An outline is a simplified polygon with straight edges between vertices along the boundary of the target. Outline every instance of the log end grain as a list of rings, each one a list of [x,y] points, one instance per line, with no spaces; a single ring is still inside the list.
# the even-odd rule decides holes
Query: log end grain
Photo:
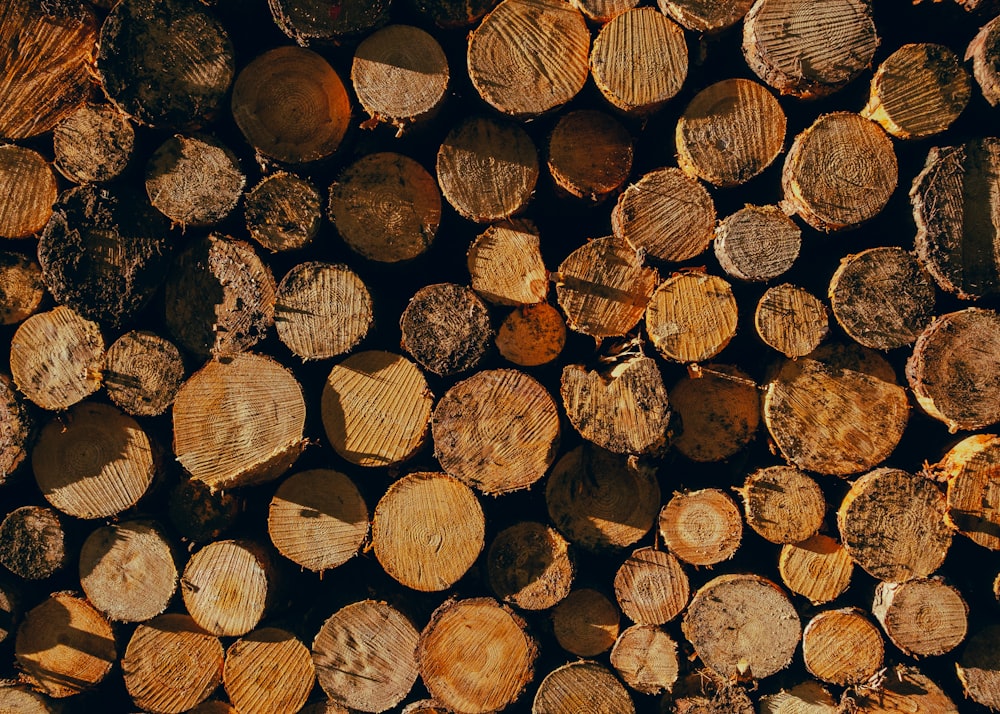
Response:
[[[275,597],[275,587],[273,567],[268,556],[262,548],[248,541],[224,540],[211,543],[195,553],[185,566],[181,582],[181,591],[185,607],[199,627],[217,636],[242,636],[257,626]]]
[[[703,489],[684,493],[676,493],[660,512],[658,519],[659,533],[672,553],[685,562],[698,566],[713,565],[732,558],[741,543],[743,526],[740,511],[733,499],[719,489]]]
[[[244,213],[247,229],[251,237],[267,250],[274,252],[300,249],[310,244],[319,231],[322,221],[322,198],[316,187],[309,181],[296,175],[279,171],[265,178],[244,196]]]
[[[152,332],[146,331],[130,331],[118,338],[107,350],[104,374],[104,385],[109,397],[120,408],[130,414],[138,416],[157,416],[163,414],[172,404],[185,378],[185,365],[179,349],[170,341]]]
[[[0,146],[0,191],[7,198],[0,207],[0,238],[10,239],[27,238],[41,231],[49,220],[57,197],[57,184],[51,166],[42,155],[30,149],[10,144]]]
[[[670,635],[662,628],[650,625],[636,624],[623,631],[615,643],[610,655],[610,662],[619,675],[629,687],[643,694],[655,695],[672,689],[677,680],[680,666],[677,654],[677,644]]]
[[[1000,101],[1000,74],[996,66],[996,57],[1000,49],[1000,22],[995,18],[981,27],[979,31],[970,43],[965,54],[965,60],[973,59],[973,74],[983,96],[991,106],[996,106]]]
[[[56,126],[53,133],[54,166],[64,177],[78,184],[110,181],[124,171],[132,156],[135,138],[135,132],[127,116],[110,103],[87,103],[80,107]]]
[[[568,652],[581,657],[594,657],[610,649],[618,638],[620,626],[620,613],[616,605],[600,591],[588,588],[582,588],[570,592],[552,611],[552,625],[553,633],[560,646]]]
[[[593,110],[578,110],[563,114],[549,136],[547,167],[556,185],[571,196],[597,203],[620,190],[627,180],[632,168],[634,151],[633,140],[627,129],[615,118],[604,112]]]
[[[152,205],[178,226],[209,226],[221,222],[235,207],[242,195],[246,180],[235,154],[218,140],[207,136],[186,136],[178,134],[168,139],[153,153],[146,166],[145,186]]]
[[[829,317],[827,308],[821,300],[802,288],[787,284],[769,288],[762,296],[755,309],[754,322],[757,334],[765,344],[788,357],[794,359],[807,355],[815,350],[829,333]]]
[[[678,362],[701,362],[717,356],[735,336],[738,322],[738,309],[731,285],[720,277],[697,271],[683,271],[675,274],[663,281],[652,295],[645,312],[645,324],[650,340],[664,358]]]
[[[747,524],[766,540],[778,544],[794,544],[804,542],[818,532],[823,522],[827,505],[822,491],[814,479],[793,466],[773,466],[760,469],[748,475],[739,492],[744,503]]]
[[[227,650],[223,667],[223,686],[236,711],[286,712],[299,711],[304,705],[315,682],[315,669],[309,649],[291,633],[275,627],[267,627],[253,631],[231,645]]]
[[[4,251],[0,253],[0,324],[11,325],[21,322],[39,311],[46,296],[46,287],[40,266],[34,259],[19,253]]]
[[[0,564],[16,575],[27,580],[41,580],[49,577],[69,563],[69,555],[65,541],[66,537],[62,520],[54,510],[35,506],[22,506],[9,512],[0,524]]]
[[[1000,520],[997,501],[996,488],[1000,473],[1000,437],[989,434],[977,434],[964,439],[951,448],[937,465],[931,468],[942,478],[947,480],[947,521],[957,532],[983,547],[1000,551]]]
[[[554,529],[538,522],[524,521],[503,530],[494,538],[486,557],[487,576],[491,587],[499,599],[523,610],[543,610],[553,607],[569,594],[575,573],[568,542]]]
[[[884,658],[884,642],[878,628],[857,607],[823,611],[811,619],[804,629],[802,645],[804,662],[808,671],[822,681],[837,685],[860,684],[869,680],[882,667]]]
[[[779,570],[783,583],[792,591],[809,599],[814,605],[831,601],[842,594],[849,586],[853,569],[853,563],[846,549],[831,537],[819,533],[799,543],[784,545],[779,556]]]
[[[713,244],[714,253],[720,265],[729,276],[743,281],[764,282],[779,277],[789,270],[799,256],[802,241],[801,232],[797,225],[776,206],[748,206],[722,220],[716,228]]]
[[[443,376],[451,376],[472,370],[480,364],[490,350],[494,335],[487,306],[471,288],[451,283],[439,283],[424,286],[412,297],[400,317],[401,345],[426,371]]]
[[[952,651],[964,640],[968,630],[968,606],[959,591],[938,578],[912,580],[904,583],[879,583],[876,587],[874,599],[871,610],[892,643],[911,656],[936,656]]]
[[[532,704],[531,714],[553,714],[566,711],[598,711],[608,714],[634,714],[635,706],[628,692],[618,679],[603,665],[593,661],[577,661],[559,667],[549,673],[540,683]]]
[[[684,611],[690,596],[689,580],[679,560],[670,552],[645,547],[633,551],[619,568],[614,579],[615,597],[623,613],[637,624],[661,625],[671,621]]]
[[[681,378],[668,393],[671,408],[680,420],[680,431],[671,444],[677,451],[693,461],[708,462],[725,460],[739,451],[754,439],[760,422],[760,400],[756,383],[740,369],[731,365],[709,364],[701,367],[697,372]]]
[[[471,286],[480,296],[494,304],[518,306],[539,304],[545,300],[548,292],[548,273],[544,265],[540,249],[540,238],[536,229],[525,221],[511,225],[497,224],[489,227],[474,240],[467,253],[467,264],[471,280]]]
[[[567,328],[562,315],[557,308],[545,302],[532,305],[528,305],[515,309],[504,318],[497,332],[495,343],[499,354],[505,359],[518,366],[527,367],[534,367],[550,363],[559,357],[565,345],[567,337]]]
[[[699,33],[711,33],[720,32],[738,23],[746,14],[753,4],[753,0],[663,0],[657,0],[657,4],[661,11],[670,16],[687,29]]]

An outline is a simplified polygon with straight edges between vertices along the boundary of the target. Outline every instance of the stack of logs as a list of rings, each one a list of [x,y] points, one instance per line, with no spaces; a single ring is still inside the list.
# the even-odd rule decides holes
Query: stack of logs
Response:
[[[1000,18],[991,2],[901,3],[873,0],[8,0],[0,10],[0,313],[4,337],[0,383],[0,672],[0,712],[269,712],[813,714],[1000,711],[1000,139],[993,137],[1000,97]]]

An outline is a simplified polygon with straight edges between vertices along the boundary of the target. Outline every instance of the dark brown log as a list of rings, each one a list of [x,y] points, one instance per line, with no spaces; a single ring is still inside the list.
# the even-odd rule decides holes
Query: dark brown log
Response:
[[[662,509],[658,518],[659,533],[672,553],[685,562],[698,566],[710,566],[732,558],[738,549],[742,539],[742,520],[738,505],[724,492],[717,489],[704,489],[695,491],[676,493]]]
[[[0,145],[0,190],[6,198],[0,207],[0,238],[12,239],[29,237],[43,229],[51,216],[57,195],[57,187],[54,174],[50,165],[43,156],[33,150],[11,144]]]
[[[338,40],[345,36],[353,35],[369,30],[385,21],[391,0],[267,0],[276,25],[289,37],[304,46],[315,40]]]
[[[9,325],[21,322],[39,311],[46,296],[46,289],[41,269],[35,260],[19,253],[4,251],[0,253],[0,324]]]
[[[226,540],[213,542],[195,553],[185,567],[180,582],[184,605],[198,626],[217,636],[235,637],[244,635],[256,627],[276,597],[275,573],[269,555],[257,544],[248,541]]]
[[[722,31],[738,23],[751,8],[754,0],[724,0],[720,2],[711,0],[657,0],[657,4],[661,11],[669,15],[687,29],[700,33],[709,33]]]
[[[735,454],[754,439],[760,422],[760,410],[758,388],[752,379],[736,366],[719,364],[709,364],[694,370],[679,380],[669,392],[670,407],[680,420],[680,432],[671,443],[681,454],[694,461],[702,462],[721,461]]]
[[[965,695],[974,701],[993,710],[1000,708],[1000,645],[1000,625],[993,624],[982,628],[971,637],[956,665],[957,675],[964,689]]]
[[[720,222],[715,231],[713,246],[715,255],[724,271],[730,276],[740,280],[762,282],[776,278],[788,271],[799,256],[801,245],[801,232],[797,225],[776,206],[752,206],[748,205]]]
[[[17,391],[11,378],[0,371],[0,485],[7,483],[10,478],[18,473],[31,447],[36,427],[35,418],[23,396]]]
[[[41,580],[49,577],[68,564],[69,555],[67,551],[62,520],[54,510],[35,506],[22,506],[9,512],[0,524],[0,564],[19,577],[29,580]]]
[[[567,334],[566,325],[559,310],[550,304],[544,302],[513,309],[502,322],[495,339],[497,349],[501,356],[516,365],[526,367],[534,367],[552,362],[560,355],[565,345]]]
[[[981,434],[968,437],[954,446],[945,454],[940,463],[932,467],[932,472],[943,480],[947,480],[947,521],[958,532],[979,545],[992,550],[1000,550],[1000,519],[997,484],[1000,479],[1000,437],[988,434]]]
[[[757,304],[754,319],[756,331],[764,343],[791,359],[796,359],[812,353],[826,337],[829,331],[829,321],[828,310],[822,301],[804,289],[788,284],[768,288]]]
[[[467,264],[471,279],[471,286],[480,296],[494,304],[516,306],[543,303],[548,293],[548,275],[541,255],[538,231],[529,223],[516,221],[514,225],[493,224],[476,238],[467,251]]]
[[[170,522],[183,538],[198,543],[204,543],[215,540],[235,524],[244,507],[244,500],[237,492],[217,490],[213,492],[207,484],[194,478],[185,478],[170,492],[167,505]]]
[[[643,694],[653,695],[671,691],[678,677],[679,665],[677,654],[677,644],[663,628],[651,625],[636,624],[623,631],[615,643],[610,655],[610,662],[624,682],[631,688]]]
[[[531,710],[531,714],[567,714],[580,711],[599,711],[605,714],[634,714],[635,706],[628,693],[616,677],[603,665],[593,661],[578,661],[564,665],[550,672],[541,682],[535,695]]]
[[[122,335],[108,348],[105,359],[104,382],[108,395],[117,406],[130,414],[138,416],[157,416],[164,413],[172,404],[185,378],[185,366],[179,350],[173,343],[154,333],[146,331],[131,331]]]
[[[104,103],[88,103],[81,106],[56,126],[53,135],[54,167],[66,178],[77,183],[108,182],[123,172],[132,157],[135,133],[128,117],[112,104]]]
[[[236,710],[266,714],[280,714],[299,711],[304,705],[315,682],[315,669],[309,649],[292,634],[279,628],[269,627],[253,631],[231,645],[226,652],[223,670],[223,683],[226,693]]]
[[[702,670],[698,673],[689,675],[679,683],[677,696],[663,695],[661,711],[673,714],[755,714],[754,705],[747,692],[742,686],[723,681],[717,674],[708,670]]]
[[[847,551],[838,542],[826,535],[817,534],[800,543],[794,544],[787,544],[782,548],[779,560],[779,569],[783,583],[792,591],[807,598],[814,604],[829,602],[841,595],[849,586],[853,569],[853,563]]]
[[[316,187],[306,179],[284,172],[277,172],[264,179],[244,196],[245,223],[250,236],[266,249],[272,252],[294,250],[306,247],[317,236],[322,220],[322,199]]]
[[[10,712],[18,714],[59,714],[62,710],[61,706],[48,697],[31,689],[26,685],[16,685],[12,683],[5,683],[0,686],[0,711]]]
[[[499,0],[409,0],[418,12],[432,20],[437,27],[445,29],[451,29],[466,28],[476,24],[497,4]]]
[[[982,26],[967,48],[964,59],[967,61],[972,60],[973,74],[983,96],[991,106],[996,106],[1000,99],[1000,73],[997,68],[995,60],[1000,48],[1000,20],[994,18]]]
[[[683,612],[688,603],[690,594],[688,577],[677,558],[670,552],[644,547],[632,552],[616,573],[614,584],[616,599],[624,614],[637,624],[660,625],[671,621]]]
[[[565,650],[580,657],[593,657],[605,652],[614,645],[619,633],[620,621],[620,613],[616,605],[600,591],[587,588],[572,591],[552,609],[552,625],[553,633],[560,646]]]
[[[483,301],[470,288],[452,283],[424,285],[412,298],[400,317],[401,345],[426,371],[443,376],[451,376],[475,369],[487,355],[494,337],[488,309]]]
[[[634,150],[632,138],[627,129],[613,117],[606,113],[593,110],[578,110],[563,114],[549,136],[547,167],[556,185],[571,196],[597,203],[620,190],[627,180],[632,168]]]
[[[890,583],[882,582],[877,585],[872,606],[872,612],[893,644],[910,656],[929,656],[942,655],[955,649],[965,638],[968,628],[968,606],[959,591],[938,578],[911,580],[904,583]]]
[[[730,284],[722,278],[699,271],[685,271],[673,274],[659,285],[649,301],[645,314],[646,331],[651,341],[664,358],[679,362],[701,362],[716,357],[736,334],[738,315],[737,305]]]
[[[738,492],[743,499],[747,525],[768,541],[779,544],[799,544],[815,535],[822,525],[827,505],[822,491],[814,479],[793,466],[774,466],[757,470],[749,475]]]
[[[552,608],[569,594],[575,573],[568,542],[554,529],[541,523],[522,521],[501,531],[493,540],[486,557],[487,575],[491,587],[498,598],[523,610],[540,610]]]

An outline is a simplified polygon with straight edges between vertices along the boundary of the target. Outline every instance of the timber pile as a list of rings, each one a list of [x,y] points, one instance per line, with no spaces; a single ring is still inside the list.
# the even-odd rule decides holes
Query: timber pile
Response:
[[[8,0],[0,11],[0,680],[0,712],[268,712],[808,714],[1000,711],[1000,138],[993,136],[1000,96],[1000,19],[992,2],[898,3],[878,0]]]

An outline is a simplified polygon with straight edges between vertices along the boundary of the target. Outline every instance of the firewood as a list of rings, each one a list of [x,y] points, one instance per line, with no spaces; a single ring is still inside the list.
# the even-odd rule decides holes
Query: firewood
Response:
[[[110,181],[123,172],[132,157],[135,137],[135,132],[127,116],[110,103],[88,103],[83,105],[55,126],[53,133],[54,166],[64,177],[78,184]]]
[[[452,714],[448,710],[432,699],[425,699],[409,703],[402,709],[401,714]],[[339,710],[331,714],[340,714]],[[347,714],[346,709],[344,714]]]
[[[451,283],[437,283],[423,286],[412,297],[400,317],[401,345],[426,371],[443,376],[450,376],[473,370],[483,361],[489,351],[494,335],[487,306],[471,288]]]
[[[430,118],[443,103],[449,82],[449,69],[447,59],[438,41],[424,30],[413,26],[396,24],[384,28],[366,37],[358,46],[353,58],[351,80],[360,104],[371,118],[362,124],[362,128],[373,128],[380,122],[392,124],[397,128],[397,138],[410,125]]]
[[[9,581],[8,577],[4,576],[0,581],[0,645],[9,646],[10,638],[14,635],[23,613],[24,592],[20,585]],[[2,526],[0,526],[0,534],[2,534]]]
[[[946,46],[932,43],[904,44],[880,64],[872,80],[869,101],[860,114],[879,123],[887,132],[901,139],[914,139],[923,138],[945,131],[955,121],[965,108],[971,96],[971,83],[957,56]]]
[[[1000,647],[997,642],[1000,637],[1000,626],[993,624],[978,630],[968,641],[956,666],[957,674],[967,697],[980,704],[994,710],[1000,707]]]
[[[196,128],[215,118],[232,83],[235,70],[234,50],[228,34],[218,20],[200,4],[186,0],[127,0],[116,5],[102,24],[97,59],[97,68],[105,94],[123,111],[141,124],[179,128]]]
[[[33,691],[25,685],[0,684],[0,710],[20,714],[59,714],[61,707],[43,694]]]
[[[768,89],[757,83],[746,79],[729,79],[710,85],[693,98],[678,121],[675,132],[678,166],[687,173],[717,186],[733,186],[745,183],[768,167],[782,150],[785,137],[786,117],[779,103]]]
[[[291,373],[269,357],[246,353],[221,361],[211,361],[188,379],[177,394],[173,407],[173,450],[178,461],[192,476],[214,489],[264,482],[278,477],[292,465],[304,447],[305,405],[301,387]]]
[[[236,710],[280,714],[299,711],[304,705],[315,682],[315,669],[309,649],[290,633],[282,629],[268,627],[255,630],[232,644],[226,652],[223,670],[223,683],[226,693]]]
[[[383,712],[399,704],[414,686],[418,673],[416,654],[419,634],[406,616],[384,602],[366,600],[347,605],[331,615],[322,625],[312,645],[312,654],[319,684],[330,699],[351,709],[369,712]]]
[[[217,687],[221,680],[224,661],[224,650],[219,638],[205,631],[188,615],[170,613],[158,616],[136,628],[126,648],[122,669],[126,688],[136,706],[160,714],[175,714],[189,710],[205,700]]]
[[[51,410],[63,410],[82,400],[99,389],[102,382],[101,370],[103,366],[105,350],[104,341],[99,325],[82,317],[69,307],[59,306],[52,310],[35,314],[22,323],[12,337],[10,347],[10,368],[14,383],[27,398],[40,407]]]
[[[688,676],[688,681],[697,679],[698,685],[683,687],[685,693],[681,696],[663,695],[661,711],[668,711],[674,714],[755,714],[755,709],[752,701],[744,688],[737,684],[719,684],[713,680],[711,672],[702,671]]]
[[[449,203],[463,218],[480,223],[493,222],[508,218],[522,210],[531,199],[539,174],[537,150],[530,136],[520,126],[483,116],[468,118],[453,128],[445,138],[437,153],[436,166],[437,180],[442,193]]]
[[[582,89],[588,76],[588,54],[590,47],[590,37],[582,12],[563,0],[504,0],[489,13],[468,37],[467,67],[469,78],[482,99],[502,113],[521,118],[530,118],[566,104]]]
[[[54,174],[50,165],[43,156],[33,150],[11,144],[0,145],[0,191],[7,197],[0,208],[0,238],[12,239],[29,237],[43,229],[52,214],[57,195],[57,186]]]
[[[681,378],[669,392],[669,404],[681,421],[681,430],[671,443],[675,449],[689,459],[700,462],[721,461],[735,454],[753,439],[758,429],[760,418],[759,396],[757,386],[749,376],[733,365],[709,364],[701,367],[698,372]]]
[[[627,691],[613,674],[603,665],[594,661],[577,661],[558,667],[547,675],[538,686],[532,705],[531,714],[565,714],[578,711],[599,711],[605,714],[634,714],[635,706]]]
[[[393,152],[379,152],[362,157],[344,170],[330,189],[329,215],[342,239],[355,252],[368,259],[388,263],[410,260],[424,253],[434,240],[441,218],[441,195],[433,178],[423,166],[409,157]]]
[[[0,485],[5,484],[18,473],[25,461],[35,435],[36,419],[23,396],[17,391],[10,377],[0,371]]]
[[[763,538],[775,544],[795,544],[807,540],[817,533],[823,522],[827,506],[822,490],[813,478],[793,466],[774,466],[760,469],[748,475],[742,487],[737,490],[743,501],[747,524]]]
[[[399,355],[382,351],[366,351],[352,355],[333,367],[324,384],[321,405],[322,421],[329,441],[337,453],[352,464],[369,467],[388,466],[400,463],[414,456],[426,441],[433,402],[433,398],[423,374],[416,364]]]
[[[114,635],[111,627],[99,612],[85,600],[63,593],[56,593],[43,601],[27,613],[17,632],[15,647],[15,657],[28,683],[35,688],[54,698],[70,697],[95,687],[109,674],[117,659]]]
[[[1000,99],[1000,75],[995,65],[995,58],[1000,48],[1000,21],[994,18],[983,26],[969,44],[964,57],[966,61],[972,60],[973,75],[981,91],[982,95],[991,106],[996,106]]]
[[[951,544],[952,534],[944,519],[946,507],[944,495],[932,481],[898,469],[880,468],[856,479],[837,512],[837,520],[842,542],[853,561],[874,577],[891,582],[901,582],[930,575],[942,564]]]
[[[562,115],[549,136],[547,166],[556,186],[571,196],[597,203],[618,192],[627,180],[632,168],[634,153],[633,140],[627,129],[615,118],[604,112],[593,110],[576,110]]]
[[[306,569],[319,573],[340,566],[358,553],[368,533],[368,508],[363,497],[349,477],[332,469],[314,469],[296,473],[283,481],[271,500],[267,522],[269,536],[276,549],[285,557]]]
[[[566,325],[559,310],[548,303],[543,302],[514,309],[503,319],[495,339],[496,347],[501,356],[516,365],[526,367],[534,367],[549,363],[558,358],[564,348],[567,336]]]
[[[188,710],[188,714],[238,714],[237,709],[227,702],[219,700],[206,700],[192,709]]]
[[[319,192],[310,181],[290,173],[279,171],[265,178],[244,196],[244,211],[246,226],[251,237],[266,249],[272,252],[295,250],[308,246],[317,235],[322,221],[322,200]]]
[[[560,421],[556,404],[546,389],[530,375],[513,369],[482,370],[448,390],[435,407],[431,426],[436,457],[446,472],[487,495],[497,495],[530,487],[541,478],[555,459],[560,437]]]
[[[968,629],[968,607],[959,591],[938,578],[911,580],[904,583],[880,583],[876,586],[872,612],[891,641],[906,654],[918,656],[932,656],[944,654],[953,650],[964,640]]]
[[[536,229],[528,223],[515,223],[511,225],[497,224],[489,227],[473,241],[467,252],[467,264],[471,280],[471,286],[480,296],[494,304],[515,306],[539,304],[545,300],[548,292],[548,276],[540,250],[540,238]]]
[[[656,8],[642,7],[627,10],[617,15],[601,28],[594,40],[590,55],[590,70],[596,86],[611,105],[624,112],[645,115],[651,114],[678,93],[688,74],[688,54],[683,29]]]
[[[118,338],[108,349],[105,356],[104,385],[108,395],[114,404],[128,413],[137,416],[157,416],[164,413],[172,404],[185,378],[185,366],[179,350],[172,342],[152,332],[146,331],[130,331]]]
[[[853,563],[846,549],[834,539],[826,535],[816,534],[800,543],[783,545],[779,559],[779,570],[783,583],[792,591],[807,598],[814,604],[829,602],[840,596],[849,586],[853,569]]]
[[[915,667],[900,665],[890,668],[881,686],[873,691],[862,690],[855,696],[848,698],[848,692],[845,692],[844,703],[850,702],[860,714],[902,714],[909,712],[944,714],[959,714],[959,710],[953,701],[937,684]]]
[[[0,324],[9,325],[21,322],[40,310],[46,295],[46,288],[40,266],[35,260],[20,253],[9,251],[0,251]]]
[[[711,488],[675,494],[660,512],[658,519],[659,533],[672,553],[685,562],[697,566],[713,565],[732,558],[740,546],[743,526],[740,511],[734,500],[721,490]]]
[[[444,473],[419,472],[408,474],[391,485],[376,506],[372,523],[372,545],[375,556],[387,574],[406,587],[425,592],[442,591],[454,585],[472,566],[483,549],[485,533],[485,519],[482,507],[470,487]]]
[[[988,434],[979,434],[968,437],[952,447],[933,470],[947,481],[947,521],[956,531],[979,545],[992,550],[1000,550],[1000,516],[997,512],[997,481],[1000,476],[1000,437]]]
[[[166,609],[177,587],[178,575],[172,547],[159,526],[153,521],[123,521],[96,529],[85,540],[81,549],[79,562],[80,582],[88,600],[110,620],[121,622],[141,622],[149,620]]]
[[[645,318],[646,329],[651,341],[664,358],[679,362],[701,362],[715,357],[725,348],[736,333],[738,317],[737,304],[730,284],[720,277],[696,271],[678,272],[662,282],[652,296],[646,309]]]
[[[181,592],[186,609],[201,628],[215,635],[235,637],[242,636],[256,627],[275,598],[275,574],[269,555],[258,545],[249,541],[226,540],[211,543],[195,553],[185,566],[181,580]]]
[[[814,351],[826,337],[829,331],[829,321],[828,310],[822,301],[804,289],[788,284],[783,284],[768,289],[760,299],[755,310],[754,323],[758,335],[764,343],[791,359],[802,357]]]
[[[610,452],[590,444],[583,444],[564,454],[554,466],[546,484],[545,498],[550,519],[574,545],[589,551],[603,551],[623,548],[638,542],[654,525],[660,506],[660,488],[653,468],[632,458]]]
[[[248,142],[258,153],[278,161],[296,164],[314,161],[328,157],[338,148],[347,130],[351,113],[350,100],[342,80],[325,59],[315,52],[297,47],[284,46],[269,50],[252,61],[242,70],[234,83],[231,102],[233,119]]]
[[[967,308],[960,311],[940,315],[931,322],[918,337],[906,366],[906,375],[917,402],[928,415],[946,424],[950,432],[978,429],[1000,422],[1000,382],[996,377],[1000,368],[1000,314],[993,310],[977,308]]]
[[[324,41],[334,41],[372,29],[386,20],[391,0],[267,0],[275,23],[287,36],[304,46],[315,40]]]
[[[657,4],[661,11],[670,16],[687,29],[699,33],[709,33],[722,31],[738,23],[751,8],[754,0],[727,0],[723,2],[707,2],[703,0],[657,0]]]
[[[615,643],[610,655],[610,662],[624,682],[631,688],[641,693],[653,695],[671,690],[678,677],[679,667],[677,652],[677,644],[664,629],[651,625],[635,624],[623,631]]]
[[[553,633],[560,646],[565,650],[580,657],[594,657],[610,649],[618,638],[620,625],[620,614],[616,605],[600,591],[589,588],[580,588],[572,591],[552,609],[552,627]]]
[[[410,0],[410,4],[420,13],[430,19],[438,27],[444,29],[453,29],[466,28],[476,24],[491,10],[498,4],[499,0]]]
[[[837,685],[860,684],[870,679],[883,666],[884,652],[884,642],[878,629],[858,608],[844,608],[836,610],[826,610],[813,617],[804,629],[802,637],[803,656],[806,668],[810,673],[822,681]]]
[[[896,188],[898,177],[898,165],[891,139],[879,125],[856,114],[848,112],[834,112],[820,117],[808,128],[797,135],[786,157],[782,174],[785,203],[807,223],[818,231],[829,232],[853,228],[875,217],[883,208]],[[837,0],[854,3],[862,0]],[[765,3],[772,0],[757,0]]]
[[[569,594],[575,573],[568,542],[554,529],[538,522],[522,521],[497,533],[486,556],[487,576],[492,589],[500,600],[524,610],[541,610],[553,607]]]
[[[690,594],[688,577],[677,558],[670,552],[644,547],[633,551],[618,570],[614,579],[614,584],[616,599],[624,614],[637,624],[660,625],[669,622],[683,612],[688,603]]]
[[[69,558],[65,541],[66,537],[62,520],[54,509],[26,505],[14,509],[7,514],[0,525],[0,564],[19,577],[29,580],[41,580],[49,577],[68,564]]]
[[[814,680],[807,680],[787,690],[782,689],[779,693],[762,697],[760,701],[760,714],[838,714],[839,710],[830,692],[821,684]]]
[[[879,42],[869,0],[838,0],[819,6],[807,0],[757,0],[744,19],[743,34],[743,53],[749,67],[763,80],[782,94],[791,94],[804,100],[826,96],[841,88],[869,67]]]
[[[325,698],[324,700],[315,702],[306,706],[301,710],[300,714],[350,714],[350,711],[336,702]],[[438,714],[432,711],[427,714]],[[442,714],[451,714],[447,712],[442,711]],[[420,714],[419,709],[416,714]]]
[[[878,247],[847,256],[842,259],[830,282],[828,295],[833,313],[838,323],[851,338],[866,347],[885,350],[912,344],[933,317],[936,298],[934,283],[929,273],[922,267],[915,254],[898,247]]]
[[[431,695],[449,709],[470,714],[484,714],[502,709],[518,699],[534,675],[534,666],[538,651],[535,641],[528,633],[524,621],[508,608],[489,598],[471,598],[447,601],[437,608],[420,636],[416,654],[421,678]]]
[[[244,499],[238,492],[217,490],[213,492],[207,484],[194,478],[185,478],[172,489],[168,497],[167,511],[171,524],[183,538],[198,543],[205,543],[218,539],[220,535],[233,526],[244,506]]]
[[[748,206],[722,220],[716,228],[713,244],[714,253],[720,265],[729,276],[743,281],[764,282],[779,277],[789,270],[799,256],[801,245],[801,232],[797,225],[776,206]]]
[[[723,677],[751,676],[756,679],[766,678],[788,666],[799,643],[801,628],[799,616],[782,589],[766,578],[751,574],[731,574],[713,578],[695,593],[682,621],[682,631],[703,663]]]

